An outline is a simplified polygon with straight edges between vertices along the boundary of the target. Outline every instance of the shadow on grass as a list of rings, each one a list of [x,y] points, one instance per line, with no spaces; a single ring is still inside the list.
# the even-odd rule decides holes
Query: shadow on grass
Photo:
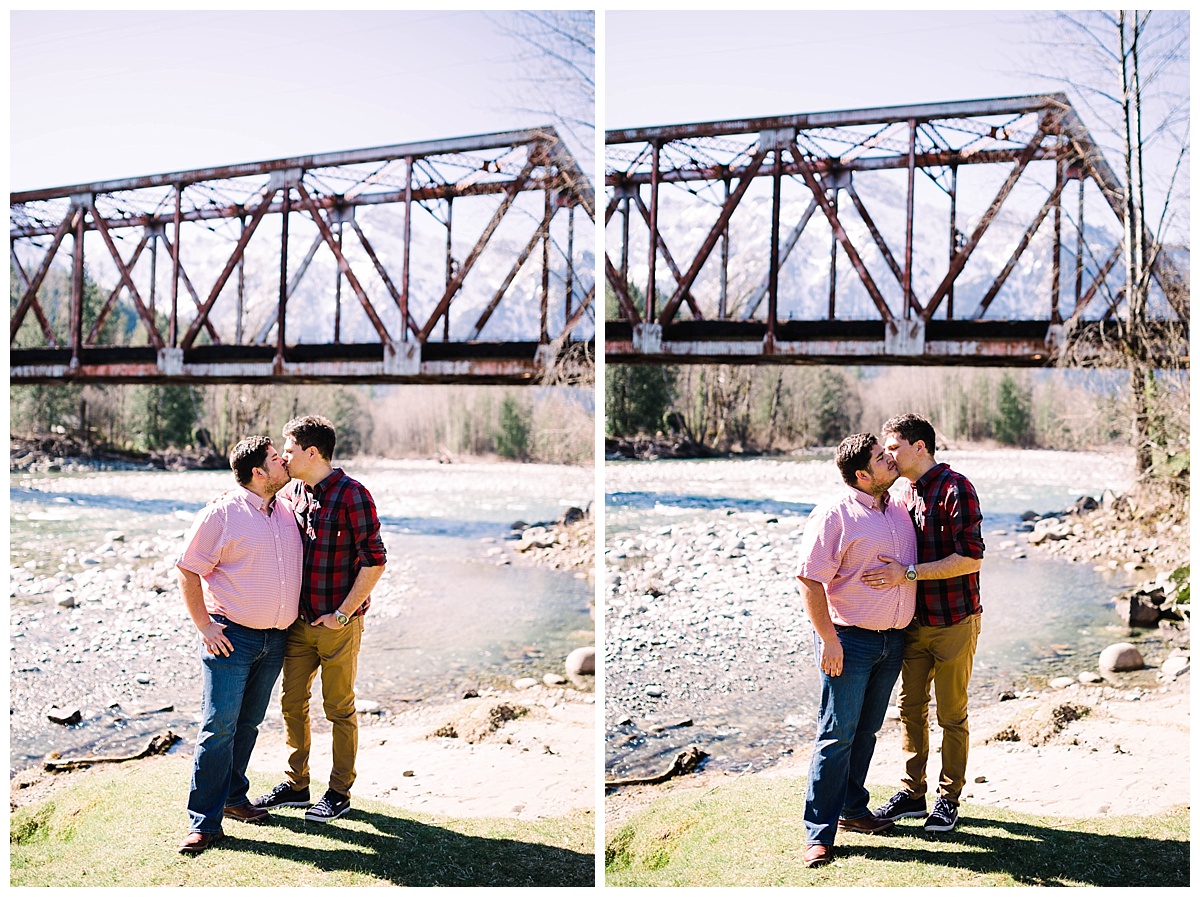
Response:
[[[920,825],[898,825],[889,834],[837,845],[837,852],[844,856],[859,856],[873,861],[948,867],[977,873],[1008,875],[1019,884],[1033,886],[1189,886],[1190,877],[1190,845],[1187,841],[1104,834],[1018,822],[982,819],[964,819],[952,834],[926,833]],[[937,846],[923,849],[915,841],[937,842]]]
[[[272,813],[272,827],[282,827],[303,836],[321,836],[299,854],[294,845],[267,843],[237,836],[244,828],[226,825],[227,835],[215,850],[236,850],[311,865],[324,872],[348,872],[369,875],[403,886],[595,886],[594,855],[562,848],[513,840],[471,836],[418,822],[355,809],[342,819],[368,825],[375,831],[367,832],[330,823],[309,823],[301,817]],[[338,846],[326,846],[331,841],[338,842]]]

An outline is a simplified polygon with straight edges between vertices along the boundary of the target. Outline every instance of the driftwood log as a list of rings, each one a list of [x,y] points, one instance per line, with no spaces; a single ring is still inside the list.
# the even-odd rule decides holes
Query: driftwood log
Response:
[[[104,763],[121,763],[165,753],[180,740],[179,736],[169,730],[151,738],[146,747],[138,753],[123,755],[91,756],[79,758],[64,758],[51,754],[43,762],[44,769],[51,772],[60,772],[87,768],[94,765]]]
[[[709,755],[697,745],[690,744],[676,754],[668,766],[663,772],[650,776],[608,780],[604,783],[606,787],[658,784],[678,775],[686,774],[692,771]]]

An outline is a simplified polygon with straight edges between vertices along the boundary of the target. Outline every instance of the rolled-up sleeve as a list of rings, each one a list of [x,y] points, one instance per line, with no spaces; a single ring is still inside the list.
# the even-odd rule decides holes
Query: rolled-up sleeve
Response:
[[[225,523],[224,518],[217,508],[210,505],[198,512],[186,537],[183,551],[177,561],[175,566],[203,577],[211,573],[220,562],[222,547],[225,543]]]
[[[952,528],[952,535],[955,553],[963,557],[983,560],[985,547],[982,535],[983,518],[978,498],[973,486],[964,478],[959,478],[948,495],[946,504]]]
[[[386,551],[380,532],[380,525],[374,502],[369,492],[361,486],[353,491],[352,500],[348,503],[347,512],[349,525],[352,533],[359,566],[364,567],[382,566],[386,564]]]
[[[800,551],[801,561],[797,570],[797,576],[826,584],[833,580],[840,567],[842,548],[839,528],[830,524],[836,521],[836,516],[827,509],[823,509],[814,512],[809,518],[804,529]]]

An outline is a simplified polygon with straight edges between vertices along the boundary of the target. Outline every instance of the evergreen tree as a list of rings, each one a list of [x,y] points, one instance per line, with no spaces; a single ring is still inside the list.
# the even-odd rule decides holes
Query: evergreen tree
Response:
[[[201,393],[196,387],[189,385],[140,385],[134,388],[131,400],[131,421],[134,434],[133,439],[138,448],[149,451],[159,450],[170,446],[181,447],[191,443],[201,407]]]
[[[675,372],[669,366],[609,364],[605,370],[605,382],[606,432],[611,436],[632,436],[641,433],[652,435],[664,427],[664,416],[672,403]]]
[[[814,435],[819,445],[834,445],[855,431],[860,413],[860,400],[855,385],[849,382],[844,373],[831,367],[822,367],[818,373],[814,406]]]
[[[996,414],[993,424],[993,430],[996,440],[1007,445],[1024,445],[1030,442],[1031,415],[1030,410],[1032,397],[1030,391],[1021,387],[1011,373],[1006,371],[999,382],[996,405]]]
[[[336,452],[341,457],[351,457],[361,452],[365,447],[371,435],[372,425],[370,417],[363,408],[362,393],[353,389],[339,388],[334,391],[328,414],[329,419],[334,426],[337,434]]]
[[[495,440],[496,452],[502,457],[514,460],[525,460],[528,456],[528,450],[531,427],[528,412],[518,400],[510,393],[506,393],[501,403],[499,411],[499,425]]]
[[[58,428],[70,429],[75,426],[80,396],[84,387],[78,385],[38,383],[34,384],[10,386],[10,428],[13,433],[37,435],[53,432]]]

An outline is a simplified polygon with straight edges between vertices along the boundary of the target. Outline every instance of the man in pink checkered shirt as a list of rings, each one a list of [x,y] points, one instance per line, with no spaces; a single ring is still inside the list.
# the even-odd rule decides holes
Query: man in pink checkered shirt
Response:
[[[199,633],[202,668],[202,723],[194,753],[192,782],[188,802],[189,834],[178,849],[183,854],[200,854],[223,836],[222,819],[262,824],[270,814],[249,803],[246,767],[271,695],[283,665],[289,627],[297,618],[303,568],[303,543],[294,515],[275,495],[291,480],[286,464],[267,436],[242,439],[230,452],[230,463],[239,486],[210,503],[197,514],[176,567],[185,606]]]
[[[897,468],[872,434],[854,434],[838,445],[835,462],[848,488],[834,500],[816,507],[805,526],[798,577],[804,604],[815,631],[822,689],[817,733],[811,761],[804,817],[806,834],[805,865],[812,868],[830,862],[838,829],[874,834],[889,830],[894,823],[877,819],[870,813],[865,778],[903,658],[905,629],[915,614],[916,584],[905,580],[885,591],[872,590],[861,581],[865,570],[879,568],[879,555],[890,555],[911,564],[917,560],[917,538],[906,508],[889,500],[888,490],[898,477]]]

